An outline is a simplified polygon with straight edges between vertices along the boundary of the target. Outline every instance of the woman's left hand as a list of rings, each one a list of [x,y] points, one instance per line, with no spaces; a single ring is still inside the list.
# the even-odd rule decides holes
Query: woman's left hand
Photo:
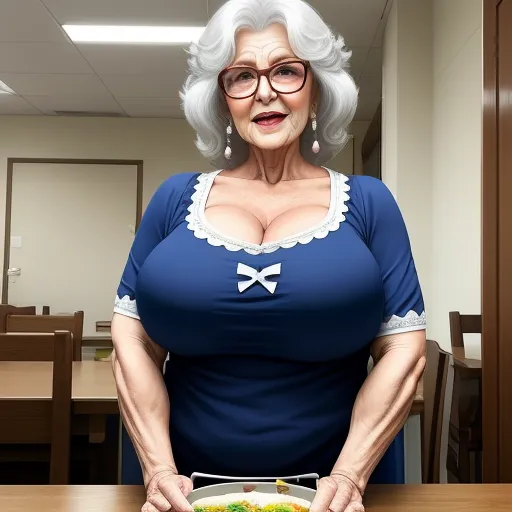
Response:
[[[359,489],[351,479],[341,474],[333,474],[319,480],[317,492],[310,508],[310,512],[364,512],[364,507],[362,501],[362,495]]]

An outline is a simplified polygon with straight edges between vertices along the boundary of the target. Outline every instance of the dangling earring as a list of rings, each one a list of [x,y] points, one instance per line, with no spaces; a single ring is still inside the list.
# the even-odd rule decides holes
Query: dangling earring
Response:
[[[312,149],[313,153],[318,154],[320,150],[320,146],[317,137],[317,126],[316,113],[312,112],[311,116],[312,122],[312,128],[314,137],[314,141],[312,147]]]
[[[227,160],[230,160],[232,155],[232,150],[230,146],[231,141],[232,129],[231,119],[230,118],[226,131],[227,144],[225,150],[224,155]]]

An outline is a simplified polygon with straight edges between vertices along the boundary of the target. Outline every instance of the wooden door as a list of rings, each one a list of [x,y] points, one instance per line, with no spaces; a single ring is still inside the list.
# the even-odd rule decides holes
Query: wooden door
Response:
[[[6,242],[10,245],[8,254],[9,268],[21,269],[15,280],[11,276],[5,283],[6,302],[16,305],[49,305],[53,314],[68,313],[78,310],[84,310],[84,336],[96,336],[95,321],[110,320],[116,288],[132,242],[137,221],[137,166],[130,165],[31,162],[14,164],[11,176],[11,194],[9,224],[10,237]]]
[[[512,0],[484,0],[484,107],[483,130],[483,236],[482,240],[483,262],[482,305],[483,321],[482,344],[483,366],[483,476],[485,482],[512,482],[512,374],[512,121],[512,21]]]

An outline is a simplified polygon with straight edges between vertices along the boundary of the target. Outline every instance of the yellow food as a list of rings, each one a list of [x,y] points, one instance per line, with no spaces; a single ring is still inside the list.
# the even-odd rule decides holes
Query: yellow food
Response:
[[[289,494],[289,487],[287,483],[283,481],[278,479],[277,481],[276,479],[276,487],[277,493],[282,494]]]
[[[225,505],[213,505],[195,506],[193,507],[195,512],[308,512],[309,509],[294,503],[288,503],[285,501],[278,503],[262,506],[244,501],[238,501]]]

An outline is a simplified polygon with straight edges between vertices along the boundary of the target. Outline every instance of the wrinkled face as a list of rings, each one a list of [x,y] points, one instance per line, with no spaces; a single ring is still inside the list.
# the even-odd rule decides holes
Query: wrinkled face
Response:
[[[313,81],[311,70],[304,67],[291,49],[285,27],[277,23],[261,31],[245,29],[238,32],[236,38],[236,55],[223,82],[230,94],[239,97],[251,94],[257,82],[256,74],[249,67],[259,70],[265,69],[279,63],[278,67],[273,69],[268,78],[262,76],[254,95],[241,99],[234,99],[226,95],[227,104],[234,124],[241,137],[248,143],[264,150],[276,149],[287,146],[299,138],[309,119],[313,109]],[[298,91],[288,94],[274,91],[271,84],[279,91],[293,91],[304,83],[303,87]],[[304,84],[305,73],[307,77]]]

